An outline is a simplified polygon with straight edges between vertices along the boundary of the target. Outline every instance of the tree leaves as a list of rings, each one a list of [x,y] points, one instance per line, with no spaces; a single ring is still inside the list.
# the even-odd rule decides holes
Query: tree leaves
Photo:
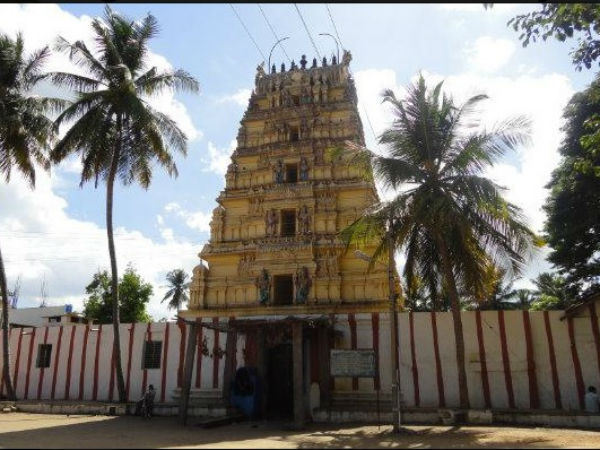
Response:
[[[566,278],[568,283],[574,294],[579,290],[592,288],[594,284],[600,283],[600,136],[598,130],[598,118],[600,114],[600,99],[598,94],[600,87],[600,81],[596,80],[585,91],[575,94],[565,108],[564,114],[565,122],[563,129],[565,135],[559,150],[562,156],[559,166],[554,170],[549,185],[550,193],[543,208],[548,213],[545,225],[546,239],[552,249],[548,258]]]
[[[570,53],[577,71],[581,71],[584,65],[589,70],[596,61],[600,55],[600,41],[597,37],[600,29],[600,6],[596,3],[542,3],[542,9],[513,17],[507,22],[507,26],[511,27],[516,31],[521,31],[519,38],[522,42],[523,47],[529,46],[530,41],[536,42],[540,36],[545,42],[550,36],[561,42],[571,39],[578,33],[577,45]]]
[[[103,18],[97,18],[92,21],[97,48],[94,54],[81,40],[72,43],[61,37],[56,40],[55,48],[68,54],[72,61],[86,71],[87,75],[56,72],[49,75],[55,84],[72,89],[77,98],[55,121],[56,129],[61,124],[69,122],[72,126],[51,152],[53,162],[58,163],[71,154],[78,153],[83,163],[81,184],[93,179],[97,187],[98,180],[107,179],[113,152],[118,142],[120,151],[117,171],[121,182],[126,185],[135,182],[148,189],[152,179],[152,171],[155,162],[173,176],[178,174],[172,151],[186,155],[187,137],[174,121],[166,115],[155,110],[149,105],[145,97],[159,94],[166,89],[198,92],[198,82],[189,74],[182,70],[159,73],[155,67],[142,73],[142,68],[147,65],[148,50],[147,41],[158,33],[157,20],[150,14],[140,21],[136,22],[116,13],[107,5]]]
[[[399,101],[390,89],[383,92],[383,99],[393,106],[395,121],[382,134],[379,142],[387,146],[390,156],[380,156],[366,149],[348,147],[346,151],[355,158],[368,161],[365,167],[373,167],[376,176],[386,185],[396,190],[396,196],[392,201],[375,203],[355,222],[341,232],[340,237],[347,243],[377,243],[372,262],[390,252],[387,236],[391,235],[394,246],[406,252],[405,280],[422,280],[421,289],[427,289],[432,299],[439,299],[443,290],[440,242],[445,244],[458,289],[465,295],[483,299],[490,265],[504,268],[510,276],[518,275],[536,243],[536,236],[527,226],[520,209],[502,198],[502,188],[480,174],[500,156],[527,142],[529,134],[529,121],[522,117],[510,118],[489,130],[480,130],[469,116],[477,103],[487,98],[484,94],[477,96],[458,107],[442,90],[442,83],[437,84],[431,92],[427,87],[422,75],[417,82],[409,87],[407,96]],[[351,155],[346,161],[354,160]]]
[[[120,319],[122,323],[151,322],[152,318],[147,312],[146,307],[153,293],[152,285],[144,282],[134,268],[129,266],[119,281],[119,308]],[[84,314],[88,319],[92,319],[101,324],[112,323],[112,301],[111,282],[109,273],[105,270],[95,273],[91,282],[86,287],[86,292],[89,296],[84,302]]]

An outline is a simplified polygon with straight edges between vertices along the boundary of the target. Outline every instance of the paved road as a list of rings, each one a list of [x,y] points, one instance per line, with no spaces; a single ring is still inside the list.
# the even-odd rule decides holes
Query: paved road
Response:
[[[577,430],[503,427],[447,427],[409,426],[410,434],[401,437],[390,435],[390,427],[310,425],[302,432],[285,430],[284,424],[259,422],[255,423],[244,422],[207,430],[196,426],[181,427],[172,417],[156,417],[146,422],[138,417],[74,416],[10,413],[0,415],[0,448],[173,448],[182,447],[205,448],[410,448],[562,448],[566,447],[589,448],[600,448],[600,432]]]

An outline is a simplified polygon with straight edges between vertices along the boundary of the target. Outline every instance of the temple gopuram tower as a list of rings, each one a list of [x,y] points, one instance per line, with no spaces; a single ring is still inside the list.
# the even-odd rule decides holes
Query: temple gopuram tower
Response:
[[[328,365],[330,348],[359,348],[356,320],[365,319],[371,326],[373,314],[389,313],[387,266],[379,264],[367,272],[368,263],[356,257],[353,246],[347,250],[337,233],[358,218],[378,199],[375,187],[358,169],[331,160],[328,149],[343,146],[347,140],[364,145],[363,127],[358,113],[356,88],[349,71],[350,53],[345,51],[342,59],[309,63],[303,55],[299,65],[294,64],[287,70],[273,66],[268,75],[260,65],[257,69],[254,88],[237,136],[237,146],[226,174],[226,185],[216,200],[218,204],[212,215],[210,240],[198,255],[206,262],[194,268],[188,311],[181,311],[181,317],[220,327],[221,333],[235,333],[238,356],[224,366],[224,385],[228,384],[238,366],[256,367],[266,384],[265,403],[269,410],[291,413],[282,403],[293,403],[296,418],[303,408],[310,414],[309,392],[317,388],[319,400],[331,401],[332,390],[356,390],[358,380],[330,379]],[[354,326],[346,340],[337,330],[353,322]],[[371,255],[375,247],[362,246],[361,251]],[[293,375],[292,387],[281,381]],[[228,386],[223,386],[224,393],[228,396]]]

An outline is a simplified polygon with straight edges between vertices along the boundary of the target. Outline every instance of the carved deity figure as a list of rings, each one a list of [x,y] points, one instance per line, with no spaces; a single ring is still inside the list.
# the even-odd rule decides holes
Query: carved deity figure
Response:
[[[311,91],[309,87],[305,86],[302,90],[302,94],[301,101],[302,104],[308,104],[312,103],[312,96]]]
[[[263,212],[263,204],[264,200],[263,197],[255,197],[250,199],[250,213],[253,214],[259,214]]]
[[[259,299],[258,299],[261,304],[267,304],[270,298],[270,294],[271,278],[267,270],[263,268],[261,272],[255,281],[255,285],[257,286],[259,295]]]
[[[307,206],[305,204],[300,210],[298,215],[299,229],[300,234],[310,234],[310,213]]]
[[[345,65],[349,65],[352,59],[352,56],[349,50],[344,50],[342,58],[342,63]]]
[[[266,235],[269,236],[275,236],[277,231],[277,215],[274,209],[270,209],[267,213],[265,218],[266,230]]]
[[[319,146],[315,150],[315,160],[314,158],[315,163],[320,164],[324,162],[324,152],[323,148]]]
[[[306,157],[302,157],[300,161],[299,172],[299,177],[301,181],[306,181],[308,180],[309,170],[309,166]]]
[[[329,276],[336,276],[338,273],[338,258],[337,254],[333,249],[329,254],[327,260],[327,272]]]
[[[278,185],[284,182],[284,168],[282,160],[280,158],[277,163],[274,169],[275,181]]]
[[[238,267],[238,275],[241,277],[245,277],[249,275],[252,264],[254,261],[254,257],[250,255],[245,255],[239,260]]]
[[[295,298],[297,304],[302,304],[306,303],[311,285],[312,284],[308,270],[308,268],[304,266],[296,271],[296,273],[294,277],[294,281],[296,293]]]
[[[291,104],[291,96],[288,90],[286,89],[282,89],[280,95],[280,106],[290,106]]]
[[[325,251],[326,252],[320,254],[318,261],[317,259],[316,275],[319,277],[324,277],[328,275],[327,270],[327,252]]]

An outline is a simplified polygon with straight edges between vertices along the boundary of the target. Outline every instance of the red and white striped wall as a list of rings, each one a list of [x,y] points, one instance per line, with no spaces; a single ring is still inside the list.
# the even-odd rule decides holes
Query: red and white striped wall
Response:
[[[590,384],[600,388],[600,328],[593,305],[581,315],[560,321],[563,311],[540,312],[502,311],[462,312],[469,397],[472,408],[494,408],[582,410],[583,392]],[[30,329],[12,329],[10,334],[11,372],[19,399],[115,401],[118,397],[113,361],[113,325],[75,325]],[[453,319],[451,313],[398,313],[401,372],[401,389],[405,405],[419,407],[457,407],[459,402]],[[157,390],[157,401],[171,402],[173,392],[182,383],[187,329],[181,322],[120,324],[122,364],[128,400],[137,400],[148,385],[153,384]],[[336,378],[331,380],[334,394],[374,393],[379,387],[384,394],[391,391],[389,314],[383,313],[332,314],[337,332],[334,347],[350,349],[375,349],[379,366],[378,378]],[[200,326],[191,388],[222,393],[223,385],[227,334]],[[142,365],[144,340],[163,341],[160,369],[143,370]],[[244,366],[246,357],[252,360],[257,349],[246,347],[246,337],[238,332],[235,345],[235,367]],[[36,368],[38,344],[52,344],[50,368]],[[213,324],[230,321],[229,316],[218,319],[202,319]],[[319,348],[310,348],[310,359],[319,358]],[[316,382],[320,372],[311,369],[311,381]],[[209,355],[202,354],[204,340]]]
[[[512,311],[461,312],[465,345],[467,379],[470,403],[472,408],[494,408],[582,410],[583,393],[590,384],[600,388],[600,338],[598,317],[590,311],[577,317],[560,320],[563,311],[532,312]],[[445,313],[399,313],[401,388],[404,401],[407,406],[424,407],[457,407],[459,403],[458,379],[452,314]],[[363,349],[374,348],[378,351],[379,373],[382,391],[389,392],[391,388],[391,371],[389,314],[336,315],[336,328],[342,337],[337,339],[336,348]],[[369,392],[375,389],[377,383],[369,379],[335,378],[334,393]]]
[[[113,325],[71,325],[39,328],[15,328],[10,331],[11,373],[18,398],[30,400],[87,400],[110,401],[119,398],[113,360]],[[176,322],[120,324],[122,366],[128,400],[138,400],[149,384],[153,384],[157,390],[157,401],[166,402],[172,401],[172,393],[182,382],[187,329],[185,325]],[[204,355],[199,344],[192,380],[192,387],[209,390],[221,390],[223,386],[224,355],[220,359],[212,356],[218,346],[224,354],[226,342],[226,334],[210,329],[203,328],[199,333],[200,343],[204,338],[210,355]],[[160,369],[143,369],[142,363],[145,340],[157,340],[163,342]],[[38,344],[52,344],[50,368],[36,368]],[[236,360],[243,364],[243,337],[239,337],[240,345],[236,346],[237,356]],[[4,393],[4,386],[1,382],[0,394]]]

